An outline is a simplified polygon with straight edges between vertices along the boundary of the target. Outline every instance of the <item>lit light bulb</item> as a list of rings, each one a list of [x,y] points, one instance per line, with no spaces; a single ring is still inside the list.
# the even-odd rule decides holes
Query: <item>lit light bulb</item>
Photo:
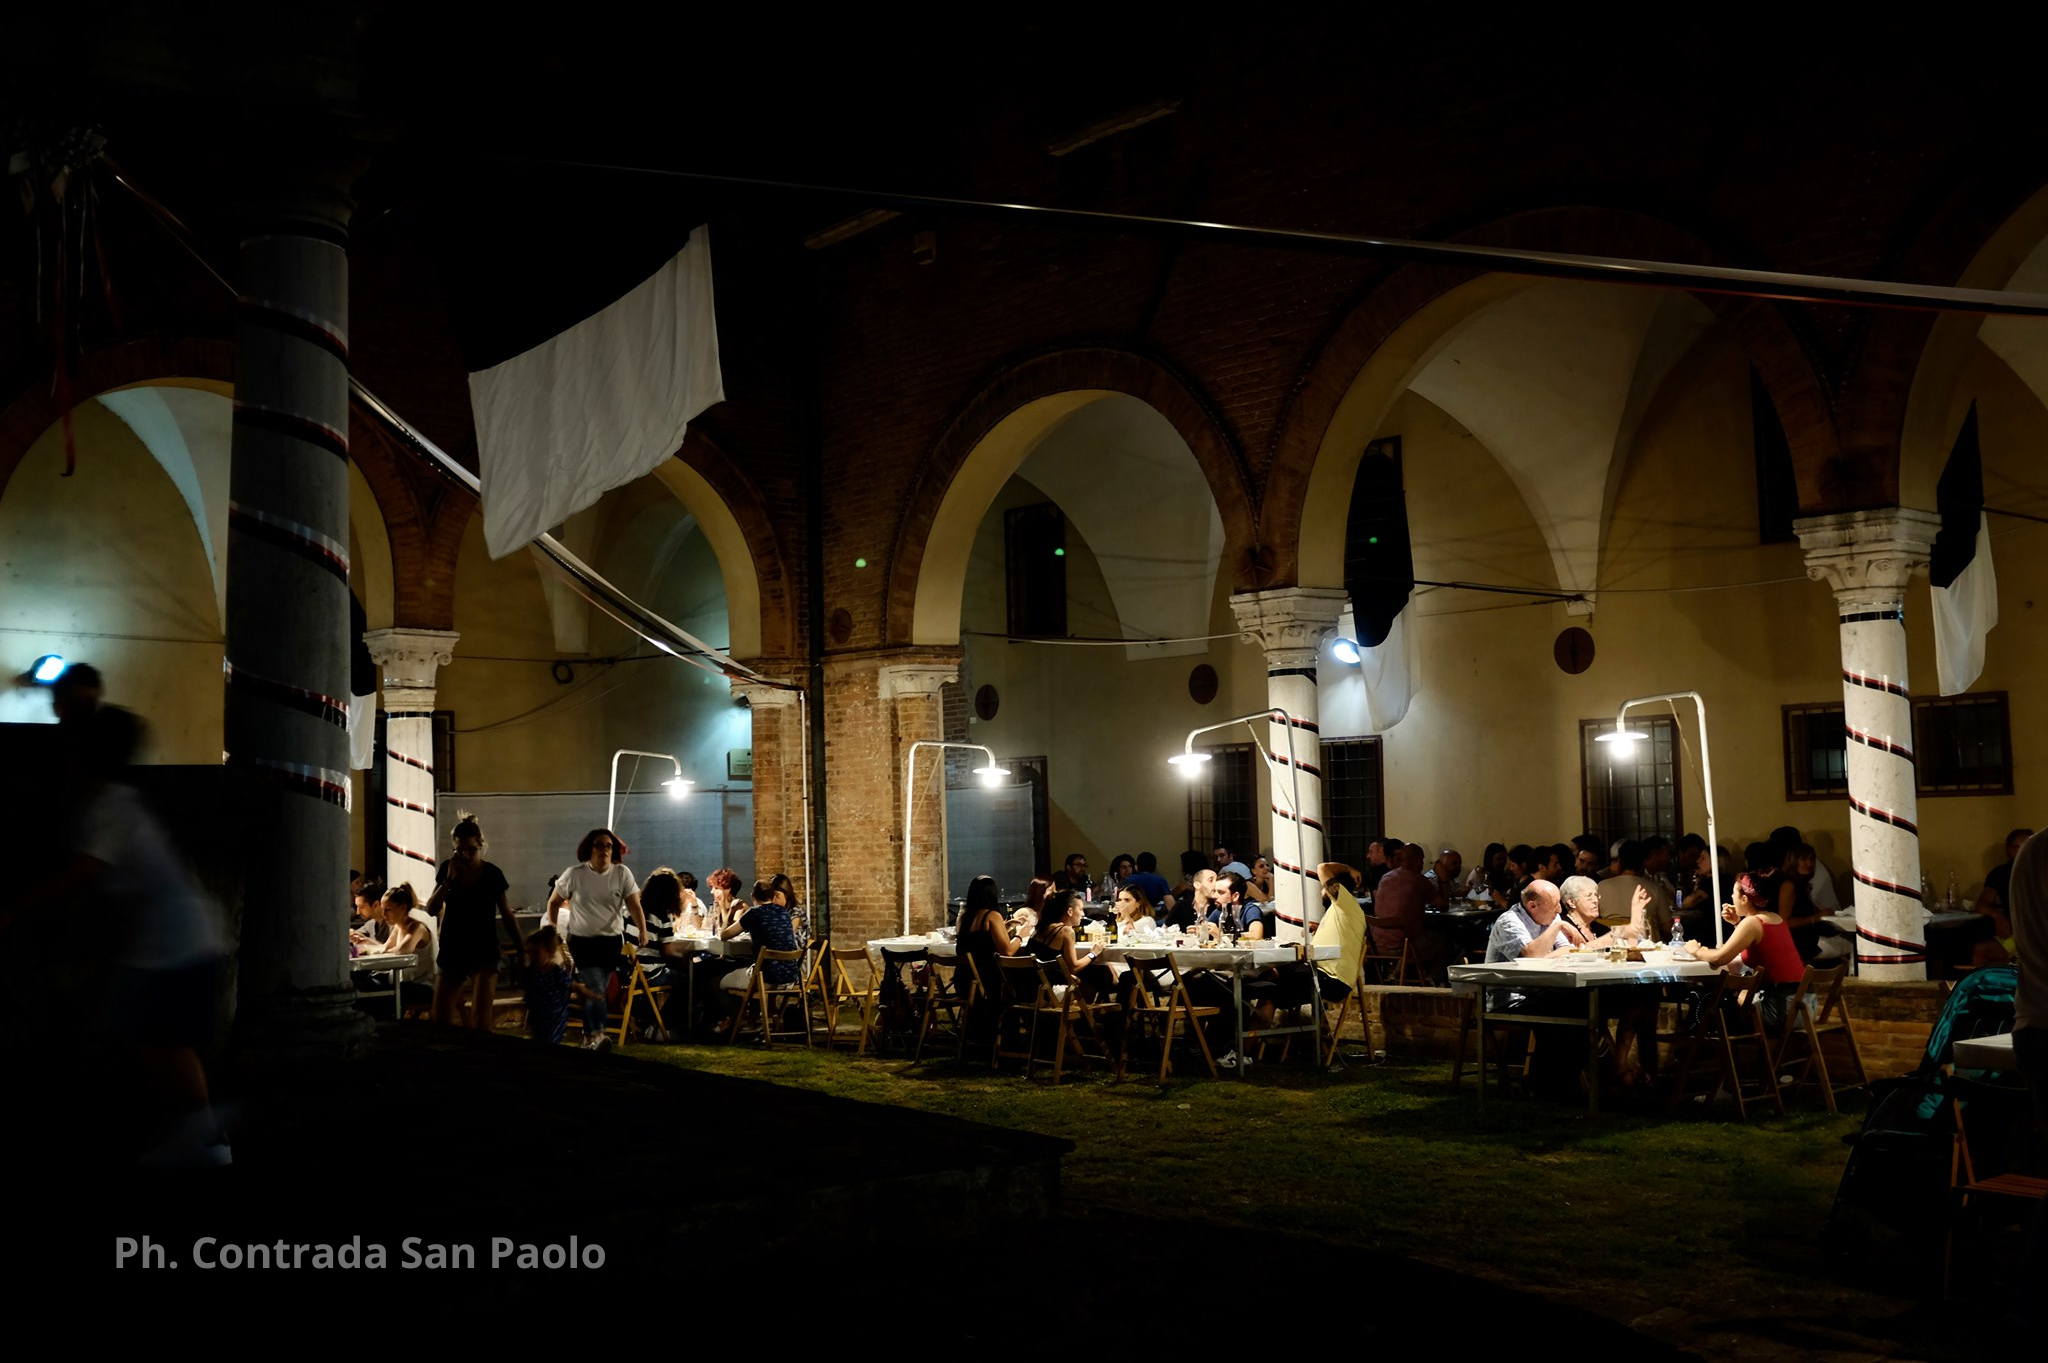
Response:
[[[52,685],[68,669],[68,663],[61,655],[51,654],[37,658],[30,667],[29,674],[33,682],[40,685]]]
[[[1360,664],[1362,660],[1362,651],[1360,645],[1354,640],[1338,637],[1331,645],[1332,656],[1340,663],[1353,666]]]

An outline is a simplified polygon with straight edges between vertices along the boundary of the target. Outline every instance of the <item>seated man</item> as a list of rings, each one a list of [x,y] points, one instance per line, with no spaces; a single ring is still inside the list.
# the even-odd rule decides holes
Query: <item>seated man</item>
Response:
[[[1157,873],[1157,858],[1152,852],[1143,852],[1136,857],[1136,872],[1126,884],[1142,889],[1148,901],[1157,909],[1163,906],[1170,890],[1165,878]]]
[[[1491,932],[1486,957],[1487,964],[1546,957],[1570,948],[1559,889],[1549,881],[1537,880],[1528,885],[1521,902],[1500,915]],[[1536,1091],[1552,1095],[1571,1091],[1573,1076],[1584,1065],[1585,1037],[1582,1028],[1544,1027],[1533,1058],[1531,1077]],[[1524,992],[1505,985],[1486,989],[1486,1008],[1489,1013],[1522,1013],[1547,1017],[1585,1017],[1585,991],[1572,989],[1532,989]]]
[[[1674,907],[1672,893],[1659,882],[1645,875],[1645,845],[1632,839],[1621,842],[1616,857],[1618,872],[1599,882],[1601,919],[1611,925],[1626,921],[1639,939],[1663,942],[1670,938]],[[1639,902],[1636,895],[1637,888],[1648,888],[1647,910],[1634,907]]]
[[[1086,897],[1092,894],[1093,884],[1089,877],[1087,859],[1083,853],[1075,852],[1068,855],[1061,870],[1054,872],[1051,877],[1053,888],[1057,891],[1072,890]]]
[[[1405,943],[1425,979],[1439,979],[1449,955],[1449,935],[1430,931],[1425,914],[1428,891],[1422,872],[1422,848],[1417,844],[1406,844],[1397,851],[1393,867],[1381,877],[1375,896],[1372,915],[1368,918],[1375,950],[1381,955],[1398,956]]]
[[[1461,854],[1455,848],[1444,848],[1430,869],[1424,873],[1426,884],[1428,907],[1446,911],[1461,894],[1460,883],[1463,867]]]
[[[1215,923],[1227,933],[1235,922],[1240,941],[1264,940],[1269,937],[1266,907],[1246,897],[1246,880],[1236,873],[1217,874],[1212,882],[1211,907],[1204,921]]]
[[[1206,867],[1202,867],[1192,872],[1185,890],[1173,893],[1171,908],[1159,918],[1162,924],[1170,929],[1183,930],[1191,928],[1198,922],[1206,921],[1211,910],[1216,884],[1216,872]]]

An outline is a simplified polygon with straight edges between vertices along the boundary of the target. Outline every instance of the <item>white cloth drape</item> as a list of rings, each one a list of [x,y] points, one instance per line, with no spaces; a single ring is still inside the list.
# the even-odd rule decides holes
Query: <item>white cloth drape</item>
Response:
[[[1948,587],[1931,587],[1939,692],[1945,696],[1966,692],[1983,671],[1987,634],[1998,622],[1997,584],[1992,562],[1988,516],[1980,512],[1974,554],[1970,562]]]
[[[481,496],[487,545],[493,559],[514,552],[613,489],[646,475],[681,448],[688,421],[724,397],[716,334],[708,228],[698,227],[676,257],[618,301],[545,342],[469,378],[479,448]]]

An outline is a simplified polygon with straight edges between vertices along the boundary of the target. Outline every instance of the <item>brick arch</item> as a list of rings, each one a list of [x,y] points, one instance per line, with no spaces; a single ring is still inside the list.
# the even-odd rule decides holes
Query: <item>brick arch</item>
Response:
[[[981,387],[948,423],[921,462],[910,485],[892,551],[883,635],[890,645],[958,643],[959,586],[969,548],[994,492],[982,483],[1001,484],[1052,426],[1076,410],[1113,393],[1138,398],[1163,416],[1193,452],[1219,510],[1224,529],[1224,561],[1238,587],[1264,585],[1250,579],[1263,560],[1250,471],[1238,442],[1193,383],[1156,359],[1127,349],[1102,344],[1046,352],[1013,363]]]
[[[1311,363],[1288,404],[1270,463],[1260,516],[1275,555],[1274,582],[1341,587],[1344,524],[1358,460],[1389,408],[1445,341],[1483,309],[1534,282],[1529,279],[1437,266],[1394,268],[1343,318]],[[1838,470],[1839,438],[1829,395],[1808,348],[1781,307],[1766,300],[1698,294],[1755,364],[1786,430],[1805,508],[1824,506],[1823,489]],[[1551,207],[1502,218],[1453,238],[1475,244],[1716,264],[1733,263],[1698,235],[1655,218],[1613,209]]]
[[[772,515],[760,489],[716,439],[692,426],[676,459],[702,479],[730,519],[729,532],[735,532],[745,547],[747,564],[751,567],[753,604],[747,609],[758,615],[752,648],[743,648],[737,609],[733,610],[733,656],[784,659],[799,657],[798,606],[789,565],[794,560],[776,517]],[[730,574],[735,555],[720,549],[718,536],[712,536],[722,572]],[[735,605],[735,593],[728,582],[728,605]],[[706,518],[693,503],[701,527],[707,525]]]
[[[223,384],[232,384],[234,353],[232,342],[208,338],[179,337],[144,337],[89,350],[82,357],[71,382],[74,407],[115,389],[149,383],[194,380]],[[0,413],[0,495],[29,448],[63,416],[46,378],[29,383]]]
[[[1969,314],[1886,313],[1871,318],[1843,414],[1844,438],[1888,485],[1889,502],[1927,509],[1936,508],[1936,484],[1972,395],[1957,388],[1961,372],[1977,345],[1982,318]],[[1936,211],[1901,262],[1898,277],[1987,289],[2007,288],[2019,266],[2048,235],[2048,156],[2036,154],[2024,166],[2003,166],[1996,182],[1975,182]]]

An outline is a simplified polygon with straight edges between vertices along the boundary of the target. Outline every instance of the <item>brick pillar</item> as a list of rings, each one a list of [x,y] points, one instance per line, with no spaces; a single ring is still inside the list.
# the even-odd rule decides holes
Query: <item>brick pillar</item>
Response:
[[[1271,849],[1275,858],[1275,909],[1281,941],[1299,940],[1305,925],[1321,919],[1321,893],[1313,881],[1315,866],[1325,859],[1317,665],[1322,645],[1333,635],[1348,598],[1342,589],[1291,587],[1232,595],[1231,604],[1244,638],[1264,648],[1267,666],[1267,703],[1291,715],[1296,769],[1289,771],[1289,724],[1275,717],[1264,742],[1271,757]]]
[[[347,552],[348,476],[348,170],[309,167],[302,178],[281,180],[258,192],[244,214],[236,274],[239,290],[230,484],[226,625],[225,761],[261,792],[241,820],[248,894],[238,958],[238,1033],[252,1052],[277,1063],[355,1054],[367,1039],[369,1021],[355,1009],[347,972],[346,901],[351,783],[346,725],[351,640]]]
[[[421,904],[433,893],[439,848],[436,815],[439,781],[433,767],[432,716],[435,707],[437,667],[452,662],[459,635],[453,631],[394,628],[366,632],[364,639],[372,657],[382,670],[380,710],[386,720],[383,750],[387,813],[384,879],[388,887],[409,882]]]
[[[752,794],[756,875],[787,874],[796,885],[800,903],[809,906],[811,896],[805,834],[809,809],[805,799],[806,752],[803,692],[757,683],[733,681],[732,694],[747,701],[752,717]]]
[[[1926,974],[1925,923],[1917,826],[1917,792],[1904,613],[1904,592],[1913,573],[1926,568],[1941,519],[1935,514],[1902,507],[1801,519],[1794,524],[1807,558],[1809,577],[1829,584],[1838,603],[1847,743],[1850,838],[1856,894],[1858,974],[1876,980],[1924,979]]]
[[[843,945],[900,931],[905,759],[914,741],[943,739],[941,687],[958,675],[960,651],[921,649],[885,653],[832,656],[825,663],[824,709],[833,935]],[[939,751],[921,751],[913,811],[912,928],[919,932],[944,921],[944,784]]]

